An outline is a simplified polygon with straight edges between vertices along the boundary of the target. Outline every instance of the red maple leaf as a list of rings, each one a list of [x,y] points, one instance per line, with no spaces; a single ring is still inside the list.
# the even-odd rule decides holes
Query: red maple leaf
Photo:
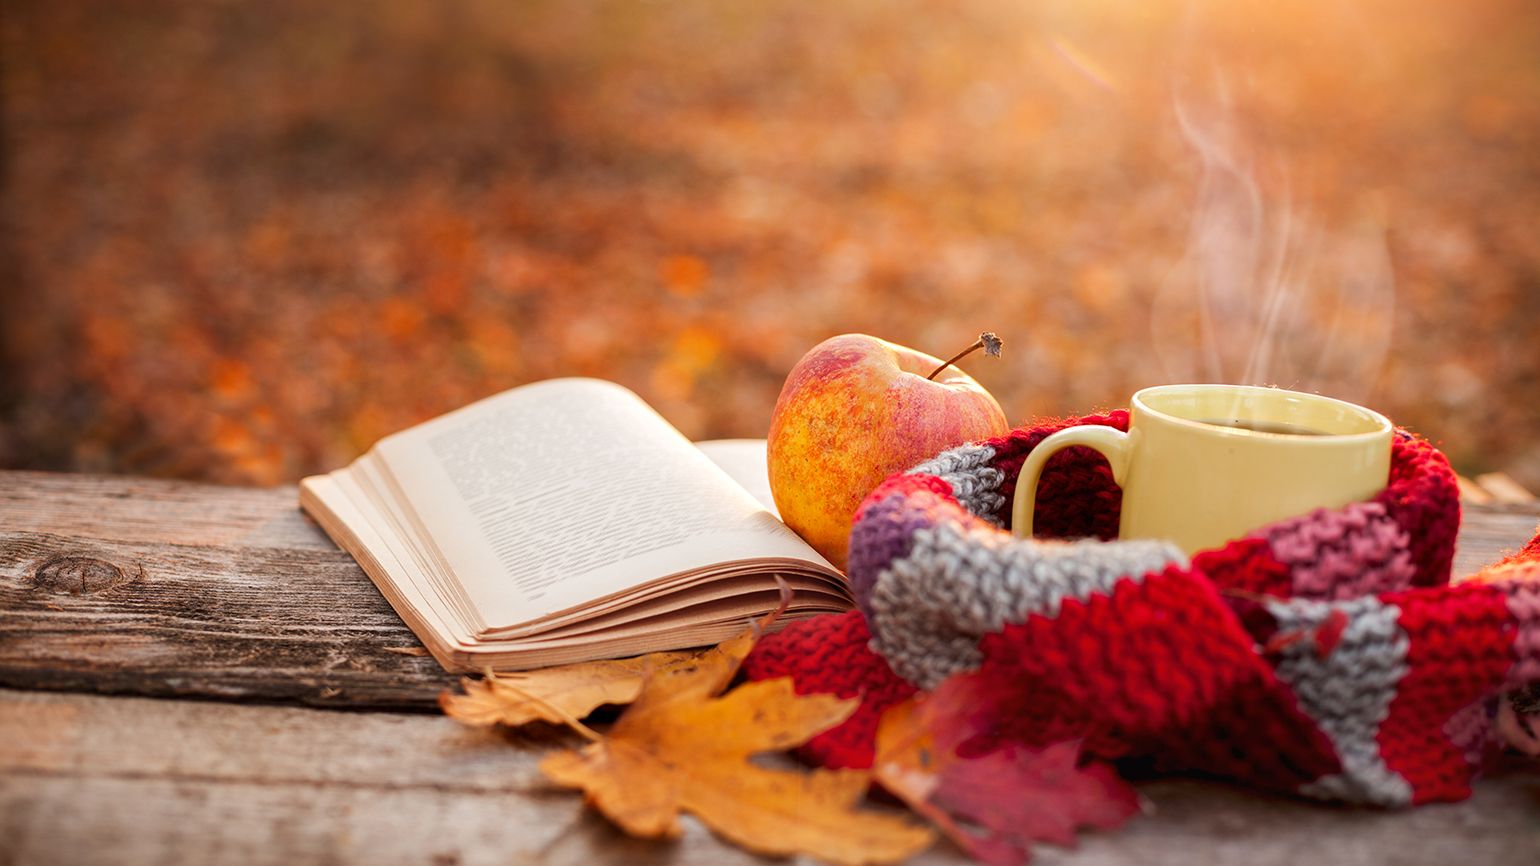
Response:
[[[936,825],[976,860],[1000,866],[1016,866],[1028,861],[1034,841],[1073,847],[1078,828],[1113,829],[1143,809],[1140,796],[1108,763],[1081,761],[1081,739],[1069,739],[1038,748],[1020,742],[1024,694],[1010,683],[983,671],[951,678],[930,695],[910,700],[887,711],[880,725],[874,769],[878,782]]]
[[[1010,744],[983,757],[953,761],[941,773],[940,782],[928,802],[950,816],[956,826],[948,834],[979,861],[1003,866],[1027,862],[1034,841],[1073,848],[1077,828],[1114,829],[1142,810],[1138,793],[1106,763],[1080,764],[1080,742],[1068,740],[1040,750]]]

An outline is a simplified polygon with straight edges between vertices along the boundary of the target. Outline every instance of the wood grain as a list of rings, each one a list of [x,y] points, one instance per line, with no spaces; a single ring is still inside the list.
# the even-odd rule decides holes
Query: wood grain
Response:
[[[442,671],[354,562],[297,509],[295,488],[258,490],[140,479],[0,472],[0,686],[299,703],[324,706],[426,708],[453,678]]]
[[[547,787],[536,767],[541,756],[566,741],[515,740],[468,729],[439,716],[388,713],[339,713],[297,708],[0,691],[0,863],[13,864],[285,864],[304,862],[391,864],[762,864],[767,862],[719,842],[691,819],[681,840],[655,844],[624,838],[588,812],[577,795]],[[1342,864],[1525,863],[1540,847],[1540,775],[1513,771],[1483,782],[1469,802],[1394,814],[1332,808],[1191,780],[1164,780],[1141,785],[1155,812],[1110,835],[1084,835],[1079,851],[1040,847],[1033,863],[1085,866],[1246,863],[1250,866],[1297,866],[1304,851],[1315,862]],[[922,865],[968,862],[945,843],[913,861]]]
[[[435,714],[391,712],[341,713],[295,707],[238,705],[227,701],[425,709],[450,678],[428,657],[355,564],[295,509],[293,488],[260,491],[137,479],[0,472],[0,686],[224,699],[192,701],[0,690],[0,864],[411,863],[581,863],[756,864],[765,862],[719,842],[693,820],[676,843],[653,844],[625,838],[582,807],[580,797],[546,787],[535,765],[554,743],[469,730]],[[1162,780],[1141,786],[1158,812],[1112,836],[1087,836],[1076,853],[1044,847],[1034,857],[1037,864],[1297,864],[1301,853],[1332,863],[1525,863],[1540,846],[1540,779],[1532,770],[1486,779],[1470,802],[1395,814],[1334,809],[1191,780]],[[1467,571],[1523,543],[1534,530],[1540,508],[1469,506],[1456,568]],[[930,864],[966,862],[945,844],[915,860]]]
[[[12,531],[29,531],[93,539],[195,545],[331,550],[336,548],[323,533],[296,511],[297,494],[294,486],[260,489],[129,477],[13,471],[0,471],[0,525]]]
[[[1454,572],[1457,576],[1469,574],[1494,561],[1514,552],[1521,547],[1540,530],[1540,504],[1475,506],[1467,504],[1464,508],[1461,528],[1457,541]]]
[[[452,678],[440,670],[354,562],[297,510],[294,487],[260,490],[142,479],[0,471],[0,686],[144,695],[211,698],[358,708],[427,709]],[[1540,505],[1467,506],[1455,568],[1463,574],[1519,546],[1536,530]]]

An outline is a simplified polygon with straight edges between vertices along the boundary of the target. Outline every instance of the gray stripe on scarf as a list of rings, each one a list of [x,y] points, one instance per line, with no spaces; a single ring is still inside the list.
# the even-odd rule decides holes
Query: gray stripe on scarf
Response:
[[[1000,630],[1005,624],[1023,622],[1032,614],[1056,616],[1064,598],[1085,600],[1094,594],[1109,594],[1119,580],[1139,580],[1170,565],[1187,566],[1186,557],[1172,544],[1161,541],[1102,542],[1094,539],[1071,543],[1019,540],[984,526],[964,530],[953,524],[940,524],[915,531],[910,554],[880,571],[870,600],[869,623],[873,636],[871,647],[886,658],[894,672],[922,689],[932,689],[952,674],[977,668],[982,658],[977,643],[984,634]]]
[[[949,450],[909,470],[906,474],[926,474],[940,477],[952,487],[955,499],[972,513],[999,526],[1006,500],[998,491],[1005,479],[1005,473],[988,464],[996,457],[996,449],[982,445],[964,445]]]
[[[1400,609],[1371,596],[1349,601],[1331,603],[1299,599],[1265,602],[1283,632],[1317,629],[1333,609],[1341,610],[1349,619],[1338,644],[1323,660],[1312,640],[1299,641],[1282,649],[1283,658],[1275,668],[1280,679],[1292,688],[1302,709],[1331,740],[1343,769],[1301,787],[1299,793],[1311,797],[1387,806],[1409,806],[1413,791],[1407,780],[1386,766],[1377,740],[1381,723],[1386,719],[1400,680],[1409,672],[1406,662],[1409,639],[1399,624]]]

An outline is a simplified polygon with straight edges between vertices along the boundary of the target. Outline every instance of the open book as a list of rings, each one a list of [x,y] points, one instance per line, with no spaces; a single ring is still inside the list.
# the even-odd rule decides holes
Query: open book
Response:
[[[769,506],[763,442],[742,440],[694,445],[633,393],[618,385],[594,379],[556,379],[513,389],[390,436],[343,470],[303,479],[300,503],[339,545],[351,553],[439,662],[449,670],[519,669],[715,643],[741,630],[748,619],[777,607],[777,576],[793,589],[792,603],[780,622],[853,607],[848,585],[840,573],[776,518]]]

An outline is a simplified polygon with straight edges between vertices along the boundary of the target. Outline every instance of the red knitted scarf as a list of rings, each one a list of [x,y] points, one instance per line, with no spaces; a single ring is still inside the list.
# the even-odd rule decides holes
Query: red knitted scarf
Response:
[[[860,697],[862,707],[846,723],[812,740],[806,754],[825,766],[870,766],[877,720],[885,709],[952,674],[979,668],[1019,684],[1031,698],[1000,723],[1006,735],[1035,746],[1083,736],[1087,753],[1107,758],[1140,757],[1163,769],[1216,775],[1315,797],[1392,806],[1464,798],[1490,736],[1501,694],[1540,683],[1540,535],[1520,553],[1458,584],[1449,581],[1459,514],[1456,481],[1442,453],[1404,430],[1395,432],[1390,485],[1372,501],[1283,521],[1190,559],[1159,542],[1115,542],[1121,497],[1103,457],[1085,448],[1068,449],[1050,460],[1040,482],[1035,523],[1039,537],[1093,539],[1072,544],[1012,539],[1005,528],[1017,473],[1028,452],[1050,433],[1076,423],[1127,427],[1126,411],[1017,430],[1003,438],[955,449],[881,484],[861,505],[851,540],[850,577],[862,610],[800,622],[763,639],[744,667],[751,679],[794,676],[798,692]]]

